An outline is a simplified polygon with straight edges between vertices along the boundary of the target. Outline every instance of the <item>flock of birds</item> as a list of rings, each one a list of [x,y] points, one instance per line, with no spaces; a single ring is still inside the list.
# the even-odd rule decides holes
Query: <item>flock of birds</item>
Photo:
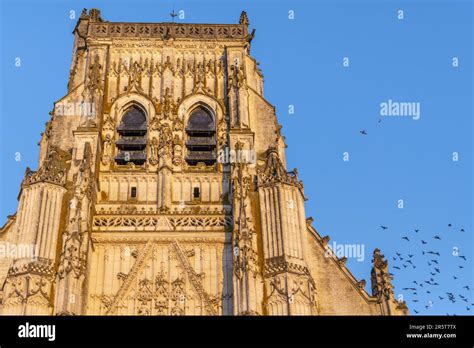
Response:
[[[425,236],[419,229],[415,229],[414,234],[402,236],[403,243],[411,243],[404,248],[409,246],[411,250],[417,251],[403,253],[398,251],[392,256],[389,264],[395,271],[391,272],[407,272],[419,268],[419,270],[426,270],[423,263],[428,266],[428,273],[424,274],[421,278],[411,280],[402,290],[408,292],[411,300],[415,305],[421,304],[421,296],[430,298],[423,304],[425,310],[429,310],[434,305],[435,301],[449,301],[453,304],[458,301],[463,303],[468,312],[474,305],[467,294],[461,292],[470,292],[472,289],[470,285],[465,283],[472,280],[468,276],[466,280],[463,270],[469,270],[468,263],[468,259],[465,255],[461,255],[457,248],[451,251],[452,257],[456,257],[454,264],[455,271],[448,276],[450,279],[449,284],[444,284],[440,286],[442,281],[440,278],[442,272],[449,272],[443,265],[441,258],[442,253],[441,248],[446,246],[441,235],[437,235]],[[413,308],[413,312],[416,314],[420,313],[420,309]],[[448,228],[455,231],[452,224],[448,224]],[[388,226],[380,226],[382,230],[387,230]],[[465,233],[464,228],[460,228],[458,232]],[[450,291],[439,290],[448,287]],[[397,277],[398,280],[402,277]]]
[[[470,285],[465,283],[473,280],[468,275],[463,274],[463,270],[469,271],[472,266],[467,266],[467,256],[451,251],[453,257],[457,257],[455,271],[448,276],[449,284],[441,284],[442,280],[440,280],[442,271],[448,272],[442,264],[441,250],[438,248],[443,247],[443,238],[439,235],[423,236],[421,239],[420,229],[414,229],[414,235],[406,235],[401,237],[404,243],[409,243],[404,248],[411,247],[418,252],[408,252],[404,253],[396,251],[389,263],[394,270],[391,272],[406,272],[408,277],[408,272],[418,269],[414,275],[418,278],[420,272],[424,272],[426,268],[423,263],[428,266],[428,273],[424,274],[422,279],[414,279],[402,289],[410,294],[410,300],[415,305],[409,307],[416,307],[418,303],[424,307],[425,312],[434,306],[435,301],[448,301],[452,304],[459,303],[463,303],[468,313],[474,305],[468,295],[461,292],[467,292],[469,293],[472,289]],[[368,136],[367,130],[363,129],[358,132],[363,136]],[[413,308],[414,314],[419,314],[422,309]],[[455,230],[451,223],[447,225],[449,229]],[[387,226],[381,225],[381,230],[388,230]],[[464,228],[460,228],[458,232],[465,233]],[[376,123],[380,124],[382,120],[380,117]],[[443,282],[446,282],[446,277],[443,277]],[[450,291],[445,291],[448,287]],[[396,279],[400,280],[401,276]]]

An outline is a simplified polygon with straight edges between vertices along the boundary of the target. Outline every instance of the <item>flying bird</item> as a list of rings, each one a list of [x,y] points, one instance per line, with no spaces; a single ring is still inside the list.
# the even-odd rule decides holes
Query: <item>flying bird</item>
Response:
[[[363,135],[367,135],[367,132],[365,130],[361,130],[360,133]]]
[[[409,238],[406,236],[402,237],[402,239],[404,239],[408,241],[409,241]]]
[[[388,227],[381,225],[380,227],[385,230],[389,228]]]
[[[436,235],[432,238],[439,240],[441,240],[441,238],[437,235]]]
[[[422,244],[427,244],[427,242],[423,240],[421,240]]]

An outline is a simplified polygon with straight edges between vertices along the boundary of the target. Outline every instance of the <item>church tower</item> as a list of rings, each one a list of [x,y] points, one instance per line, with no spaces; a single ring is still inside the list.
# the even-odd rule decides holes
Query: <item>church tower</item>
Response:
[[[136,23],[103,21],[99,10],[83,11],[74,30],[74,47],[67,94],[56,103],[41,139],[38,170],[27,169],[20,189],[18,210],[0,230],[0,242],[34,246],[34,255],[0,261],[0,314],[73,315],[324,315],[338,314],[393,315],[408,313],[405,304],[395,300],[386,261],[377,249],[374,255],[371,296],[366,292],[364,280],[357,281],[345,266],[345,259],[337,258],[328,247],[329,237],[320,237],[305,214],[303,185],[296,170],[287,171],[285,159],[285,143],[273,107],[263,96],[263,76],[250,50],[255,31],[250,32],[247,14],[243,11],[237,24]]]

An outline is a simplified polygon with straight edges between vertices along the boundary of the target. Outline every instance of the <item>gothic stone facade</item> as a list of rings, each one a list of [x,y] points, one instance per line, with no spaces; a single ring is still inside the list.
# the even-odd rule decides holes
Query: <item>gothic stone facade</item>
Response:
[[[0,230],[0,241],[14,245],[35,245],[36,255],[0,259],[0,310],[1,314],[70,315],[390,315],[407,314],[406,305],[395,300],[385,259],[378,249],[374,253],[371,294],[366,293],[365,280],[357,281],[345,266],[345,258],[339,259],[327,248],[329,237],[321,237],[305,216],[303,187],[296,170],[286,171],[285,145],[273,106],[263,97],[263,77],[250,51],[254,31],[249,34],[247,15],[243,11],[238,24],[125,23],[104,21],[98,10],[83,11],[74,31],[74,50],[67,95],[57,102],[41,139],[38,170],[27,169],[21,186],[18,210]]]

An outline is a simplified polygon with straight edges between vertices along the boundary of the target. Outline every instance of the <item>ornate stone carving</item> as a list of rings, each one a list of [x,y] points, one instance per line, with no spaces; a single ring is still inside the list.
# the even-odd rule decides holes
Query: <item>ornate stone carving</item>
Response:
[[[182,165],[183,157],[183,145],[181,140],[180,140],[178,135],[175,135],[173,142],[173,156],[172,161],[173,165],[178,166]]]
[[[245,75],[242,66],[233,65],[232,64],[230,68],[229,81],[228,88],[236,88],[238,89],[244,85],[246,81]]]
[[[279,157],[277,149],[271,146],[267,151],[266,160],[264,165],[259,168],[259,173],[258,177],[259,185],[269,184],[277,182],[281,182],[297,186],[302,188],[302,183],[299,181],[296,169],[291,172],[286,172],[286,171]]]
[[[162,114],[164,119],[171,119],[177,112],[177,103],[175,103],[171,94],[170,91],[169,87],[167,87],[162,98],[161,105],[161,110],[160,110]]]
[[[4,286],[2,305],[5,309],[23,304],[44,307],[49,312],[52,307],[51,296],[52,277],[39,274],[22,274],[24,275],[11,276],[6,279]]]
[[[264,275],[266,277],[271,277],[276,275],[280,273],[289,272],[295,274],[310,276],[310,273],[307,267],[297,263],[286,261],[284,257],[276,257],[270,258],[265,260]]]
[[[267,306],[271,310],[270,314],[287,314],[285,315],[297,314],[301,315],[304,314],[309,315],[317,313],[318,307],[315,296],[315,288],[313,280],[306,276],[296,275],[289,273],[285,273],[274,276],[268,280],[269,284],[270,292],[266,300]],[[302,307],[305,312],[300,312]],[[294,306],[298,304],[303,306]]]
[[[247,26],[249,25],[249,21],[247,15],[248,14],[244,11],[243,10],[240,16],[239,23],[239,24]]]
[[[150,152],[149,163],[152,165],[157,165],[159,160],[158,154],[159,148],[159,142],[157,138],[155,137],[153,137],[150,143]]]
[[[100,60],[98,55],[96,55],[95,54],[93,63],[91,63],[89,68],[87,84],[86,85],[86,89],[88,89],[90,93],[102,93],[103,90],[102,85],[102,65],[100,64]]]
[[[393,294],[393,287],[390,281],[394,278],[389,274],[388,267],[388,262],[381,253],[379,249],[375,249],[373,254],[372,285],[372,295],[381,298],[389,299]]]
[[[160,157],[161,156],[166,156],[171,157],[172,155],[172,132],[171,128],[168,123],[162,123],[161,127],[159,131],[159,141],[158,148]]]
[[[102,128],[103,135],[104,134],[108,134],[113,135],[114,132],[116,127],[115,123],[110,115],[106,115],[104,118],[104,122]]]
[[[90,33],[94,36],[99,38],[104,37],[129,37],[152,38],[159,38],[167,40],[171,38],[178,38],[191,37],[195,39],[213,40],[214,39],[245,39],[247,32],[247,26],[242,24],[229,25],[223,26],[204,24],[194,24],[160,23],[154,24],[136,23],[132,24],[126,23],[111,23],[101,22],[99,23],[91,23],[90,28]]]
[[[176,254],[188,276],[188,278],[193,286],[195,290],[204,303],[207,314],[211,315],[215,315],[217,314],[208,293],[204,289],[200,276],[196,274],[195,270],[192,267],[188,260],[186,255],[182,249],[177,241],[175,241],[174,246]]]
[[[155,257],[153,244],[149,241],[138,253],[136,260],[128,274],[118,274],[123,281],[118,292],[112,297],[101,296],[100,300],[107,309],[107,314],[113,314],[121,307],[124,300],[135,300],[135,312],[139,315],[186,315],[187,301],[194,298],[187,284],[190,284],[204,305],[204,314],[217,315],[221,302],[215,298],[222,298],[221,293],[209,295],[202,284],[204,273],[197,274],[187,258],[195,256],[184,251],[177,241],[172,242],[169,257],[178,260],[178,273],[168,274],[163,268],[163,262],[159,272],[152,277],[145,270]]]
[[[79,232],[75,231],[70,233],[68,232],[63,233],[63,237],[65,240],[63,251],[61,255],[61,261],[58,270],[58,275],[59,279],[65,278],[68,274],[72,273],[75,278],[78,278],[84,274],[86,270],[86,257],[85,252],[81,250],[81,248],[83,241],[82,236]]]
[[[55,146],[51,145],[48,148],[47,155],[43,163],[37,171],[33,171],[28,167],[26,168],[25,175],[22,184],[22,188],[38,182],[47,182],[60,185],[64,185],[66,181],[66,174],[68,166],[68,162],[71,158],[70,153],[62,150]]]
[[[141,92],[143,91],[142,86],[142,75],[144,68],[143,70],[142,64],[136,61],[132,63],[131,63],[129,67],[125,69],[128,74],[128,84],[127,91],[131,91],[135,90]]]
[[[110,162],[112,158],[112,150],[114,145],[113,144],[112,136],[109,134],[105,134],[105,136],[103,140],[103,150],[102,157],[101,161],[103,165],[107,166]]]
[[[87,231],[82,230],[81,222],[84,218],[84,214],[89,212],[88,206],[92,200],[95,188],[94,180],[92,170],[92,152],[90,144],[87,142],[84,147],[84,157],[79,167],[79,170],[75,177],[75,188],[74,193],[69,205],[68,222],[66,231],[63,234],[63,247],[57,274],[59,279],[63,279],[71,273],[76,279],[82,276],[86,273],[87,249],[87,242],[83,239]]]
[[[113,314],[117,310],[117,306],[121,303],[124,298],[129,291],[137,277],[151,255],[153,250],[153,245],[149,240],[141,250],[137,256],[136,260],[127,276],[116,294],[110,301],[108,299],[106,304],[107,310],[107,314]]]
[[[226,229],[232,226],[232,218],[229,216],[214,216],[204,217],[194,216],[172,217],[174,216],[167,217],[159,216],[161,217],[140,216],[134,215],[136,216],[94,216],[92,223],[94,227],[101,228],[124,227],[132,227],[139,230],[142,229],[152,228],[152,230],[160,230],[161,228],[165,229],[170,227],[176,230],[191,228],[201,227],[222,229]]]
[[[228,127],[227,122],[224,117],[223,117],[219,120],[217,129],[218,139],[218,145],[220,149],[224,149],[226,147],[228,140]]]

